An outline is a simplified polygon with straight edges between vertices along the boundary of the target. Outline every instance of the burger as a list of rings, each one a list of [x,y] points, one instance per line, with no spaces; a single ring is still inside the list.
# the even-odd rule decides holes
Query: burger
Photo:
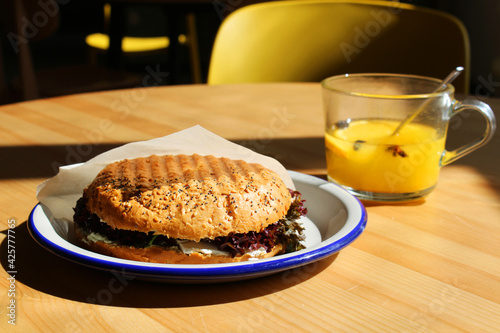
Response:
[[[172,155],[158,156],[154,155],[149,157],[123,160],[107,165],[84,190],[74,209],[75,234],[78,245],[95,252],[124,259],[149,262],[173,264],[201,264],[226,263],[260,259],[303,249],[303,227],[298,220],[306,211],[300,193],[288,188],[278,174],[259,164],[211,156],[191,155]]]

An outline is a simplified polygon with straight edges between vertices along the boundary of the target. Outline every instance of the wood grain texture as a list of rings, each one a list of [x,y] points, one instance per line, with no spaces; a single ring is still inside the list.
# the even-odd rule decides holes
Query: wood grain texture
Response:
[[[406,205],[367,205],[368,223],[366,230],[354,243],[335,256],[303,267],[259,279],[206,286],[158,284],[126,279],[117,272],[110,274],[84,267],[53,255],[36,244],[28,233],[25,220],[36,203],[36,186],[56,173],[57,166],[85,161],[102,152],[128,142],[155,138],[198,124],[221,136],[276,158],[289,169],[325,177],[321,91],[318,83],[217,86],[179,86],[94,93],[13,104],[0,107],[0,234],[2,266],[0,284],[0,330],[4,332],[82,332],[94,331],[203,332],[257,332],[277,330],[327,332],[495,332],[500,328],[500,156],[500,134],[496,135],[487,146],[442,169],[437,189],[424,201]],[[8,222],[16,220],[16,326],[9,325],[7,316],[10,284],[7,278]],[[451,138],[452,144],[478,135],[484,126],[481,119],[472,117],[454,119],[452,130],[462,133]],[[500,100],[488,99],[496,114],[500,116]]]

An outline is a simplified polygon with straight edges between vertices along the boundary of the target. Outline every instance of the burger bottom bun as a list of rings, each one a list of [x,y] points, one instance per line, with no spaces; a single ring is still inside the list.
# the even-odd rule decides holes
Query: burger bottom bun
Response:
[[[245,261],[252,259],[260,259],[272,257],[283,252],[283,244],[277,244],[271,251],[259,256],[252,256],[249,254],[239,255],[235,257],[205,254],[195,252],[186,254],[179,250],[171,249],[167,249],[163,247],[154,245],[146,248],[138,248],[130,246],[123,246],[109,243],[102,241],[92,241],[87,239],[87,234],[79,227],[75,224],[75,232],[77,243],[82,247],[90,251],[118,258],[145,262],[169,264],[204,264],[231,263]]]

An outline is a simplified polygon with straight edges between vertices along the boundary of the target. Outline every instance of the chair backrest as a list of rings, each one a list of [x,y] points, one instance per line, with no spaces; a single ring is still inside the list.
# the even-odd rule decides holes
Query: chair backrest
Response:
[[[210,61],[208,84],[265,82],[318,82],[329,76],[346,73],[383,72],[413,74],[443,78],[456,66],[465,66],[465,73],[454,82],[457,92],[467,93],[469,88],[470,58],[469,39],[464,25],[453,16],[442,12],[391,1],[373,1],[297,0],[268,2],[243,7],[230,14],[221,25],[215,40]]]

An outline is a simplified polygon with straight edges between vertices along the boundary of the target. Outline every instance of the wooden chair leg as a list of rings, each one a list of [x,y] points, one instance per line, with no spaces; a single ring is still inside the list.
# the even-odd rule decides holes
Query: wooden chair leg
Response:
[[[194,13],[186,13],[186,20],[188,40],[187,39],[188,45],[190,58],[191,76],[193,83],[202,83],[202,79],[200,59],[199,49],[198,42],[197,33],[196,18]]]
[[[125,22],[125,4],[115,3],[111,9],[111,14],[109,24],[109,36],[110,40],[107,55],[107,66],[110,68],[121,68],[122,50],[122,41],[124,34]]]
[[[39,98],[39,92],[33,62],[31,57],[30,48],[27,40],[24,42],[20,42],[18,46],[17,54],[20,72],[20,76],[22,96],[23,100],[30,100]],[[22,18],[27,16],[23,1],[15,1],[14,8],[14,16],[16,19],[15,27],[17,36],[23,37],[22,28],[23,22]]]

